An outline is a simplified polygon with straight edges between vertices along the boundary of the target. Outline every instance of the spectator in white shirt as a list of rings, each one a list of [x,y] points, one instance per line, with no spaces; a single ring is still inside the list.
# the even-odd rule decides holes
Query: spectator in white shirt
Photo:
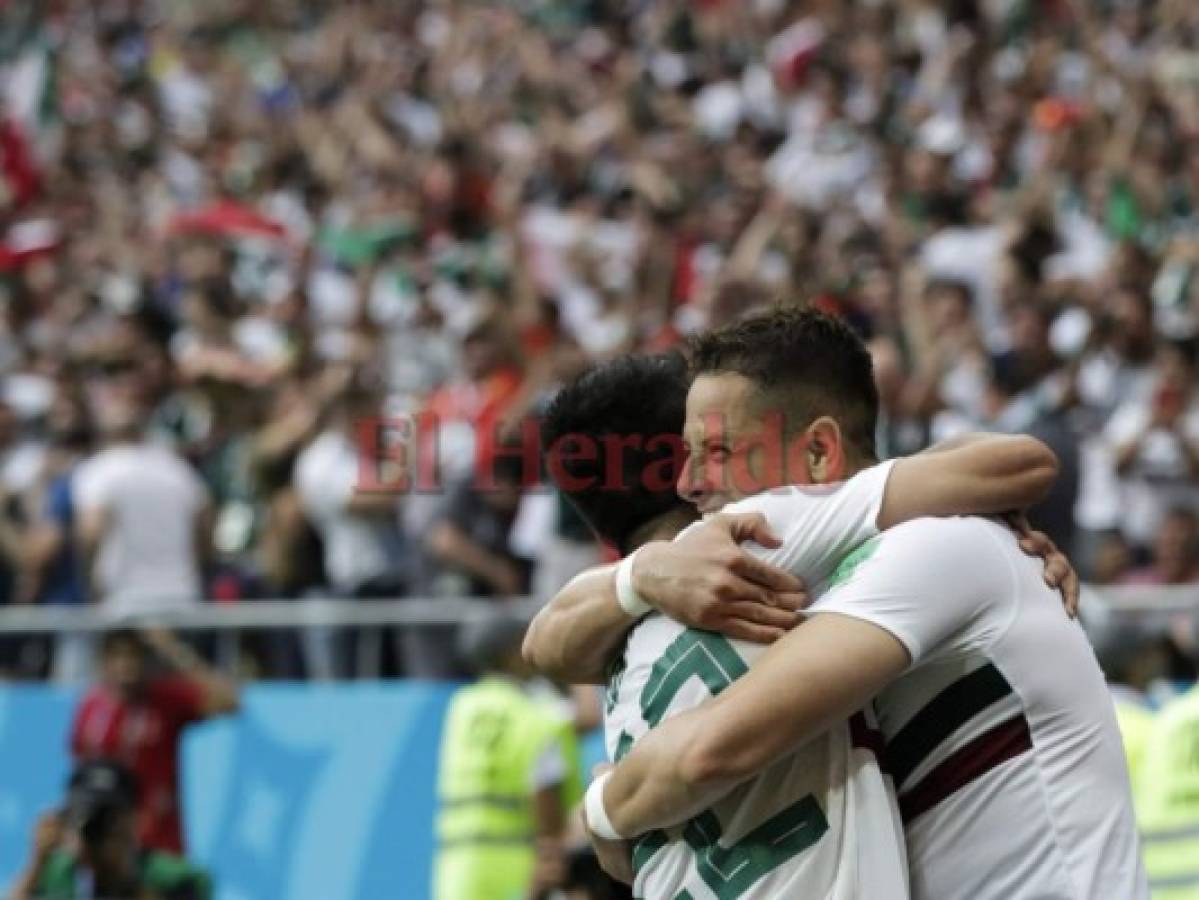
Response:
[[[379,420],[379,402],[373,391],[355,383],[332,404],[325,429],[299,454],[293,478],[303,509],[324,543],[325,569],[330,588],[345,596],[381,596],[381,592],[394,594],[401,576],[400,554],[402,543],[399,526],[397,497],[394,492],[367,490],[361,480],[369,448],[362,446],[360,430]]]
[[[189,464],[170,448],[149,441],[143,434],[144,411],[130,400],[118,400],[98,417],[103,449],[79,466],[72,487],[77,514],[75,528],[95,598],[114,614],[129,615],[181,608],[198,602],[202,595],[202,566],[208,558],[212,531],[212,511],[205,486]]]
[[[338,598],[396,598],[406,592],[405,549],[399,524],[399,506],[395,492],[365,490],[361,477],[372,449],[362,445],[361,436],[381,414],[377,395],[361,384],[353,384],[331,404],[326,427],[298,456],[293,477],[301,507],[323,542],[326,580]],[[311,673],[320,678],[349,674],[352,667],[361,670],[367,660],[381,653],[377,631],[350,635],[344,629],[336,638],[330,633],[310,629],[305,636],[306,663]]]
[[[1199,509],[1199,397],[1195,390],[1196,344],[1191,342],[1164,342],[1158,352],[1155,384],[1148,402],[1131,401],[1117,410],[1108,424],[1106,433],[1113,450],[1122,493],[1122,528],[1128,540],[1143,550],[1150,545],[1168,509],[1177,506]]]

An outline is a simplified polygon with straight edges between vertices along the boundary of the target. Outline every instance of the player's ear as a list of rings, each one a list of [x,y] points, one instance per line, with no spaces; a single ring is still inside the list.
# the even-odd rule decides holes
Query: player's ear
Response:
[[[805,431],[807,462],[812,482],[817,484],[842,481],[846,475],[845,447],[840,426],[834,418],[823,415],[812,422]]]

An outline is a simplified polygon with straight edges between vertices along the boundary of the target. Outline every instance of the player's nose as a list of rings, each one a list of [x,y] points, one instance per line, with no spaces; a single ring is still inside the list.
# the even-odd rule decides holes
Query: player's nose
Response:
[[[692,504],[698,504],[709,492],[706,485],[706,480],[702,476],[700,467],[689,459],[681,467],[679,476],[676,482],[676,491],[679,497]]]

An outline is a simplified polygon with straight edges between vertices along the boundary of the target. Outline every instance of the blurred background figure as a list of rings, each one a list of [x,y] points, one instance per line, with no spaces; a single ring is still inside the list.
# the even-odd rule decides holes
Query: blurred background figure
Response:
[[[1195,584],[1199,579],[1199,515],[1189,507],[1175,507],[1166,513],[1160,523],[1151,548],[1149,565],[1127,572],[1122,579],[1124,584],[1164,585]]]
[[[295,484],[302,507],[313,522],[324,547],[324,571],[330,588],[344,597],[397,596],[406,590],[405,550],[399,528],[399,505],[397,497],[389,491],[364,489],[363,469],[369,464],[371,448],[365,440],[382,426],[380,397],[363,383],[349,383],[328,402],[324,427],[299,454],[295,464]]]
[[[75,900],[81,896],[138,898],[143,900],[211,900],[212,886],[208,875],[179,856],[145,847],[138,839],[135,818],[137,783],[131,772],[113,761],[90,761],[79,764],[71,775],[63,809],[45,814],[36,826],[30,863],[8,895],[15,900]]]
[[[573,723],[556,705],[531,693],[527,683],[530,673],[520,654],[526,622],[510,613],[491,609],[464,625],[458,640],[460,657],[467,661],[480,680],[459,690],[451,702],[442,739],[439,772],[438,854],[434,871],[434,898],[445,900],[525,897],[535,900],[550,897],[565,877],[563,857],[568,818],[581,798],[581,776]]]
[[[500,445],[500,455],[490,454],[489,475],[480,476],[480,470],[457,476],[436,506],[424,542],[422,595],[440,598],[462,597],[501,598],[525,595],[530,588],[531,560],[520,555],[514,539],[517,519],[530,477],[536,477],[536,472],[527,473],[520,446]],[[457,678],[470,671],[456,655],[453,626],[431,626],[408,631],[404,646],[408,675],[427,678]]]
[[[34,602],[51,606],[80,607],[88,601],[87,573],[76,543],[76,521],[73,485],[79,464],[91,449],[91,429],[81,398],[76,394],[65,393],[57,397],[48,415],[48,444],[46,464],[42,475],[43,489],[41,509],[31,515],[27,549],[30,578],[29,590]],[[92,668],[92,642],[86,635],[68,634],[57,639],[53,653],[53,679],[63,683],[77,683],[86,679]]]
[[[492,484],[481,484],[475,472],[454,482],[438,507],[426,539],[428,589],[436,596],[482,596],[505,597],[518,596],[527,590],[529,582],[529,561],[517,555],[513,547],[513,529],[527,483],[522,459],[505,456],[495,460],[491,467],[494,476]]]
[[[1115,463],[1120,482],[1125,534],[1140,552],[1147,551],[1169,509],[1179,503],[1194,511],[1199,499],[1199,393],[1196,388],[1196,341],[1164,342],[1158,348],[1151,393],[1147,399],[1131,401],[1116,411],[1107,427],[1107,435],[1114,448]]]
[[[325,578],[332,595],[346,600],[400,597],[410,588],[411,575],[410,553],[400,529],[400,503],[393,490],[372,488],[363,475],[380,462],[370,455],[379,452],[379,435],[383,429],[381,400],[371,387],[343,370],[344,383],[332,390],[324,415],[324,427],[295,458],[294,484],[299,503],[318,534],[323,545]],[[343,629],[336,633],[310,632],[307,646],[309,672],[317,678],[347,677],[357,670],[358,654],[366,652],[359,633]],[[371,635],[372,646],[379,642]]]
[[[1155,717],[1144,750],[1144,764],[1138,780],[1138,817],[1142,827],[1144,860],[1154,897],[1185,899],[1199,895],[1199,869],[1195,864],[1199,850],[1199,799],[1193,787],[1199,782],[1199,755],[1196,751],[1196,731],[1199,727],[1199,689],[1192,687],[1190,691],[1166,704]]]
[[[70,730],[70,750],[75,760],[114,759],[129,769],[137,781],[136,834],[140,846],[181,855],[184,849],[179,781],[180,742],[183,730],[192,723],[215,716],[236,712],[240,704],[238,687],[211,667],[191,649],[165,630],[119,630],[106,633],[101,648],[98,682],[81,699]]]
[[[136,615],[197,604],[204,595],[203,565],[211,556],[213,516],[207,489],[192,468],[171,448],[151,441],[145,434],[144,409],[134,402],[122,400],[99,412],[100,450],[81,464],[72,481],[75,529],[84,568],[97,602],[113,615]]]

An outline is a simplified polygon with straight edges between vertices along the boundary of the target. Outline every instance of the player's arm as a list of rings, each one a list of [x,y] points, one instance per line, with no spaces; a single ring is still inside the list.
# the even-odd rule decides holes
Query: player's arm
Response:
[[[1047,445],[1032,436],[973,433],[944,442],[914,455],[897,460],[888,480],[877,522],[880,531],[914,518],[960,515],[990,515],[1025,509],[1043,500],[1058,475],[1058,459]]]
[[[1056,455],[1047,445],[1032,436],[971,433],[940,443],[920,453],[896,461],[886,487],[877,522],[880,531],[914,518],[960,515],[1006,515],[1024,553],[1043,559],[1045,580],[1050,587],[1061,590],[1066,610],[1076,616],[1080,599],[1080,581],[1068,559],[1044,533],[1032,529],[1022,511],[1042,501],[1056,479],[1059,467]]]
[[[741,782],[854,713],[905,670],[911,660],[903,644],[884,629],[862,620],[832,614],[816,616],[774,645],[748,673],[707,704],[671,718],[649,732],[614,770],[601,792],[609,820],[620,835],[631,836],[675,824],[701,812]]]
[[[916,455],[861,472],[832,494],[820,497],[799,491],[787,498],[751,498],[734,506],[746,512],[767,501],[787,528],[781,540],[746,529],[740,516],[714,516],[705,527],[677,541],[647,544],[632,568],[633,585],[642,599],[684,624],[764,643],[778,639],[794,622],[792,611],[805,599],[778,577],[787,572],[817,579],[824,577],[842,556],[882,529],[919,517],[1000,513],[1030,505],[1044,497],[1057,473],[1057,459],[1048,447],[1032,437],[976,434],[946,442]],[[609,658],[636,621],[618,605],[612,570],[592,570],[576,579],[540,613],[525,643],[525,657],[535,668],[566,681],[601,681]],[[1068,607],[1077,604],[1077,586],[1067,563],[1058,553],[1052,561],[1052,585],[1066,585]],[[752,554],[735,545],[746,538],[773,550],[760,567]]]
[[[733,787],[849,716],[931,649],[956,641],[974,643],[990,639],[992,625],[985,613],[997,592],[1010,587],[1012,572],[1000,542],[1005,538],[991,525],[975,519],[908,527],[880,544],[874,554],[858,566],[849,580],[824,595],[811,618],[775,644],[741,677],[712,701],[667,720],[636,744],[604,783],[588,790],[588,822],[596,832],[592,812],[598,797],[617,834],[626,836],[677,823],[705,808]]]
[[[965,515],[988,515],[1018,509],[1042,499],[1058,472],[1056,458],[1046,445],[1031,437],[978,434],[946,443],[914,456],[879,464],[860,471],[831,491],[822,488],[767,492],[729,506],[734,512],[761,508],[778,528],[782,541],[779,547],[761,555],[765,561],[817,584],[829,576],[844,556],[881,531],[913,519]],[[1059,584],[1070,570],[1067,562],[1058,553],[1051,561]],[[644,596],[654,596],[655,585],[638,583],[637,588]],[[668,548],[672,552],[692,537],[689,532]],[[1068,606],[1077,600],[1068,596]]]
[[[522,654],[527,663],[544,674],[567,683],[602,684],[605,680],[609,660],[618,649],[628,630],[638,621],[619,605],[614,584],[616,565],[611,564],[584,571],[571,580],[532,620],[523,641]]]
[[[807,601],[802,584],[796,577],[759,560],[739,547],[739,541],[751,539],[765,547],[779,546],[761,514],[721,517],[721,527],[701,529],[697,538],[655,563],[657,548],[674,546],[662,541],[646,546],[651,555],[646,560],[657,581],[652,597],[643,595],[646,602],[680,622],[746,640],[770,644],[798,622],[796,611]],[[529,664],[546,675],[567,683],[604,683],[610,661],[641,616],[626,610],[618,600],[616,564],[586,570],[570,582],[536,615],[526,634],[522,653]],[[636,580],[646,567],[635,565],[631,577]]]

